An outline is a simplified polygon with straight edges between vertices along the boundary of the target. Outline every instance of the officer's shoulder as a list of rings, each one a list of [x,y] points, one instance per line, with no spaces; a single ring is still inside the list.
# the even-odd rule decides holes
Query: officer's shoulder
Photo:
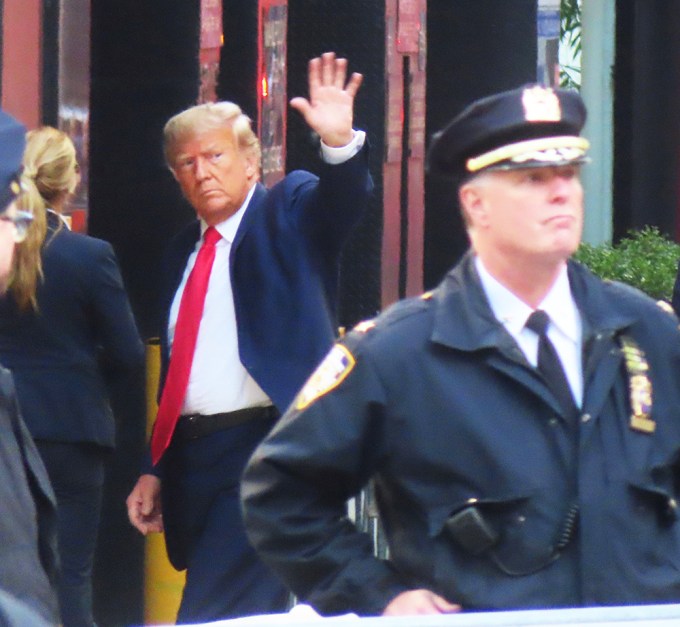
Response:
[[[421,320],[432,308],[436,292],[428,291],[417,297],[413,297],[398,301],[387,308],[376,317],[359,322],[345,335],[345,343],[352,346],[395,332],[399,332],[403,326],[411,323],[418,324]]]
[[[632,308],[649,312],[653,315],[659,314],[676,318],[676,315],[670,303],[662,299],[654,299],[639,289],[628,284],[618,281],[607,279],[603,281],[606,288],[612,295],[628,305]]]

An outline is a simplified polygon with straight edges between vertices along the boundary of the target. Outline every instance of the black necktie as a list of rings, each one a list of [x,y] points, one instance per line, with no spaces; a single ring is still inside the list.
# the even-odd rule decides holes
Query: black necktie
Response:
[[[559,358],[552,343],[547,336],[547,329],[550,319],[547,313],[542,310],[536,310],[528,318],[525,326],[536,333],[539,337],[537,367],[549,387],[563,408],[567,417],[574,417],[578,410]]]

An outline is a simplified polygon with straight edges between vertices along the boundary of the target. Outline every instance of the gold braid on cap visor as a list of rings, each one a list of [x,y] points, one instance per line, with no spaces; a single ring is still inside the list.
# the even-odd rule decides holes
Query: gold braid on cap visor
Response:
[[[561,162],[574,160],[584,156],[590,145],[587,139],[576,136],[559,136],[528,140],[502,146],[479,156],[471,158],[466,161],[466,169],[470,172],[475,172],[503,161],[510,160],[514,163],[520,163],[528,161]]]

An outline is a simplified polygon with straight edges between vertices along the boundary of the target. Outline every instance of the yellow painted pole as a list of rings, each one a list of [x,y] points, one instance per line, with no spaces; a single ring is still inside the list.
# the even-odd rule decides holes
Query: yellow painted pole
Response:
[[[163,534],[152,533],[147,536],[145,546],[145,582],[144,613],[145,625],[174,624],[185,581],[185,572],[176,571],[168,561]],[[157,392],[160,373],[160,346],[158,340],[150,340],[147,344],[146,359],[147,441],[150,435],[157,411]]]

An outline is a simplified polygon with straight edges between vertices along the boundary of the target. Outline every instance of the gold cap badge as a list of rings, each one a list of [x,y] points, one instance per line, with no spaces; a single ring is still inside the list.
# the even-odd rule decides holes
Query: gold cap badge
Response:
[[[559,100],[557,96],[552,89],[546,88],[539,86],[534,86],[523,91],[522,98],[522,102],[524,110],[525,120],[529,122],[559,122],[561,119],[561,108]]]

